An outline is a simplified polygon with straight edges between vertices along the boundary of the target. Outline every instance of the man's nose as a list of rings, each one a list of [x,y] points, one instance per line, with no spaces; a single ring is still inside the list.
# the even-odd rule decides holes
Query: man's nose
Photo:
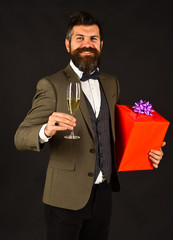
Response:
[[[83,42],[83,46],[88,47],[92,46],[92,42],[91,42],[90,38],[85,38]]]

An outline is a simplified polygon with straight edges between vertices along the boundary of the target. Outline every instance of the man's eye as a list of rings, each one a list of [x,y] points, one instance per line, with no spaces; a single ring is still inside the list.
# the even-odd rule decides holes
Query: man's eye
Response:
[[[91,37],[92,42],[93,41],[97,41],[99,39],[96,37]]]
[[[83,37],[78,37],[75,39],[79,40],[83,40]]]

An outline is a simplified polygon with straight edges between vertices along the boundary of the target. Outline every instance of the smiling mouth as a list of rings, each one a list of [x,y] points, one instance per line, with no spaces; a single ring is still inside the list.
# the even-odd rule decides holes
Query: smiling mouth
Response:
[[[72,52],[75,54],[76,54],[81,57],[93,57],[98,55],[98,53],[97,49],[90,47],[88,48],[84,47],[82,48],[78,48]]]
[[[90,55],[94,53],[92,52],[88,51],[85,51],[81,52],[81,54],[88,55]]]

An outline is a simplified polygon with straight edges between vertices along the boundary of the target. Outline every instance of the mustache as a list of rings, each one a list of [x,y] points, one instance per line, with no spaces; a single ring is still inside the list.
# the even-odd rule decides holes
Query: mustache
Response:
[[[99,53],[97,49],[90,47],[82,47],[84,48],[79,48],[73,51],[78,54],[84,52],[90,52],[96,54],[98,54]]]

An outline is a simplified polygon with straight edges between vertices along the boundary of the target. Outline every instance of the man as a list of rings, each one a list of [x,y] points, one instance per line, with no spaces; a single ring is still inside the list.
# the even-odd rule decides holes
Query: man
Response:
[[[78,240],[104,240],[108,239],[111,211],[111,191],[119,191],[119,184],[115,166],[115,156],[114,152],[115,136],[115,124],[114,120],[115,110],[115,105],[119,98],[119,85],[117,80],[114,76],[99,71],[99,65],[102,46],[103,48],[103,35],[101,27],[97,20],[87,13],[83,12],[76,12],[70,19],[65,42],[66,48],[70,55],[70,64],[64,69],[50,76],[45,77],[38,82],[37,88],[37,92],[34,98],[32,108],[17,130],[15,137],[15,143],[18,150],[32,150],[39,151],[44,144],[49,141],[50,151],[50,157],[47,172],[43,200],[45,207],[48,240]],[[66,102],[66,90],[69,82],[81,82],[81,94],[80,107],[76,114],[76,119],[68,114]],[[157,168],[163,154],[162,150],[158,151],[152,150],[149,154],[153,166]],[[80,136],[80,140],[70,140],[64,139],[65,131],[75,128],[75,133]]]

